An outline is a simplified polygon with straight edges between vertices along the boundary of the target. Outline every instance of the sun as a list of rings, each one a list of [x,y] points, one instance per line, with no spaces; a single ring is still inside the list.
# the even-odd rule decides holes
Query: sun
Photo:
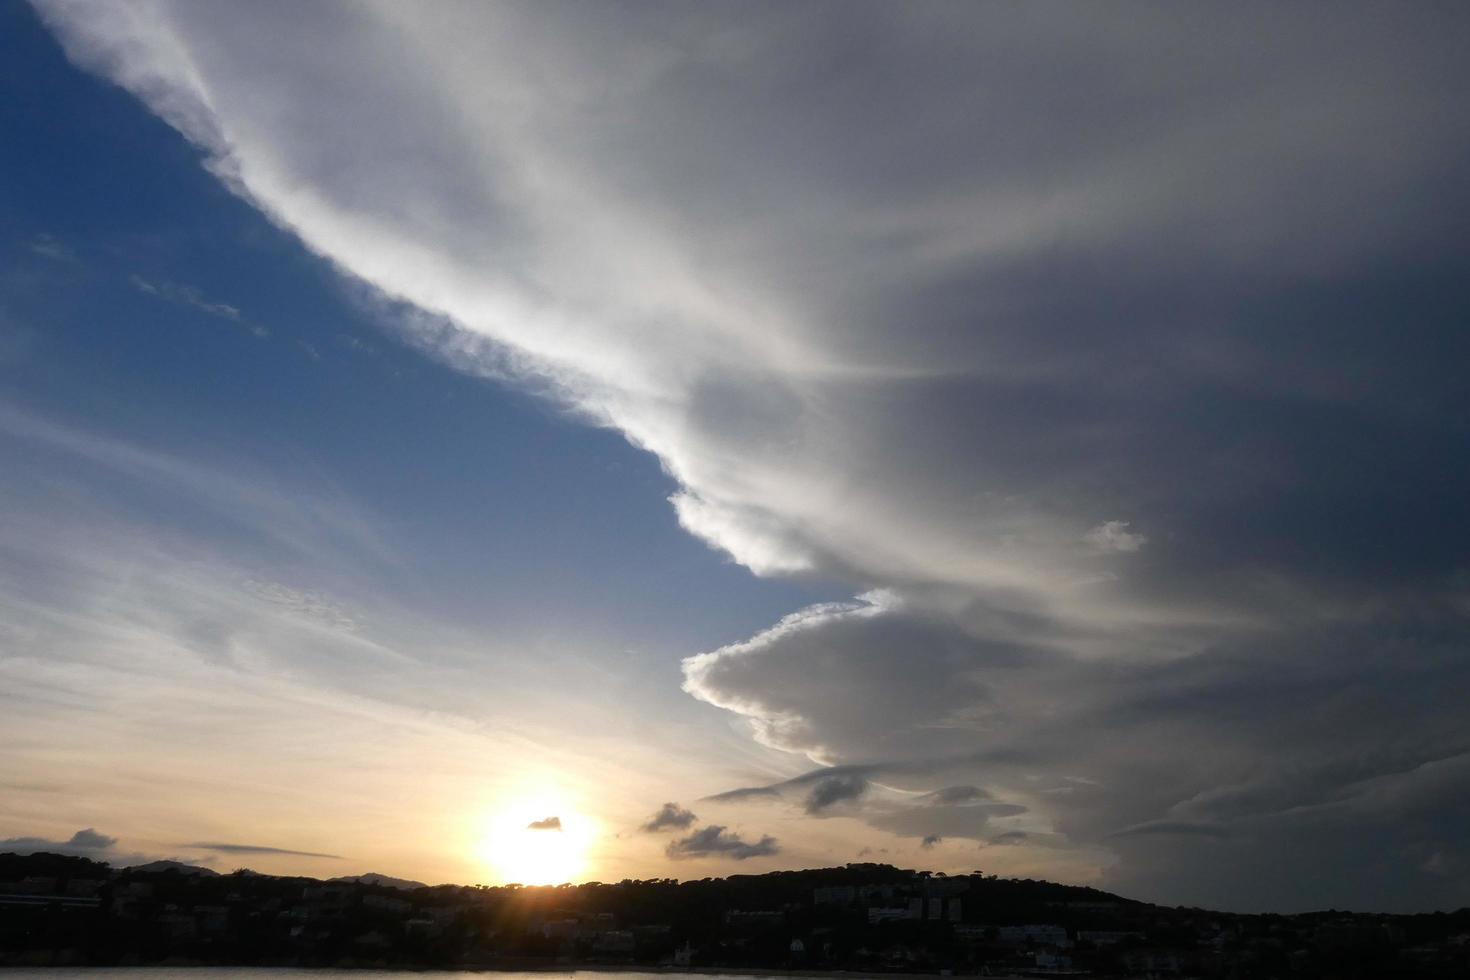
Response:
[[[519,797],[501,807],[485,820],[484,831],[476,847],[476,855],[498,882],[543,885],[582,881],[586,878],[589,852],[595,833],[594,821],[554,794],[536,794]]]

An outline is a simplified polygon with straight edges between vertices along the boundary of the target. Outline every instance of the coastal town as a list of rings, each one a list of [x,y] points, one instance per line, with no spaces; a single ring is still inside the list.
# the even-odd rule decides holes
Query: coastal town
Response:
[[[325,880],[264,875],[243,869],[228,873],[166,861],[122,870],[84,858],[42,853],[0,856],[0,966],[229,965],[559,970],[615,968],[680,972],[831,972],[995,976],[1133,978],[1462,978],[1470,969],[1470,908],[1450,913],[1399,915],[1323,911],[1297,915],[1239,914],[1158,906],[1087,888],[983,874],[947,875],[874,864],[685,881],[658,879],[541,887],[425,884],[371,874]]]

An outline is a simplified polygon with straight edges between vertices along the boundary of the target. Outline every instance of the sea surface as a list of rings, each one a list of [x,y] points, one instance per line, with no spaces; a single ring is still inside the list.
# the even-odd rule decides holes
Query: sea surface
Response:
[[[580,974],[584,980],[718,980],[723,976],[731,980],[752,980],[749,974],[733,974],[658,972],[580,970],[523,972],[503,971],[324,969],[250,967],[131,967],[123,968],[43,967],[0,967],[0,980],[58,980],[69,977],[81,977],[87,980],[186,980],[195,976],[209,980],[378,980],[413,977],[423,980],[455,980],[459,978],[476,978],[480,980],[563,980]]]
[[[717,980],[722,976],[732,980],[752,980],[749,974],[729,974],[582,970],[553,970],[526,972],[489,970],[473,971],[443,970],[351,969],[317,969],[295,968],[183,966],[175,967],[0,967],[0,980],[60,980],[67,977],[82,977],[88,980],[186,980],[195,976],[208,980],[385,980],[389,978],[417,977],[421,980],[455,980],[459,978],[476,978],[480,980],[563,980],[580,974],[583,980]]]
[[[715,980],[724,975],[733,980],[751,980],[750,975],[663,972],[653,973],[631,971],[553,970],[528,972],[506,971],[409,970],[272,968],[264,967],[129,967],[125,968],[41,967],[0,967],[0,980],[59,980],[66,977],[82,977],[88,980],[186,980],[195,976],[208,980],[384,980],[388,978],[416,977],[422,980],[455,980],[459,978],[476,978],[480,980],[564,980],[579,974],[586,980]]]
[[[789,978],[795,980],[841,977],[845,980],[920,980],[917,976],[902,977],[842,971],[835,973],[818,970],[808,972],[756,969],[743,973],[721,973],[708,970],[692,973],[667,971],[647,972],[614,968],[604,969],[515,971],[501,970],[411,970],[363,968],[353,969],[273,967],[149,966],[143,967],[0,967],[0,980],[59,980],[76,976],[88,980],[187,980],[196,976],[209,980],[387,980],[412,977],[422,980],[458,980],[463,977],[481,980],[565,980],[580,976],[581,980],[753,980],[757,978]]]

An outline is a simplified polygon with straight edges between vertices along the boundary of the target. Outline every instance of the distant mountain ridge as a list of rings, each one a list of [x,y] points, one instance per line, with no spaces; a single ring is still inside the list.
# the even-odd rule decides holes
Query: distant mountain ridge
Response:
[[[430,887],[424,883],[414,880],[397,878],[377,873],[367,873],[359,875],[335,877],[327,880],[336,883],[355,883],[393,888],[406,891]]]
[[[187,876],[206,877],[218,877],[220,873],[208,868],[171,860],[158,860],[151,862],[127,867],[128,871],[157,873],[174,872]]]

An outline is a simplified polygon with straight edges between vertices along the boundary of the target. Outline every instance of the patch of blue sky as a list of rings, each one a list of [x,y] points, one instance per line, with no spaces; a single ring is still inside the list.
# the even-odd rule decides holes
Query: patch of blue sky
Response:
[[[352,568],[306,567],[278,541],[251,531],[182,485],[163,493],[155,480],[9,433],[3,436],[11,496],[42,495],[57,480],[106,487],[107,506],[126,508],[131,520],[231,551],[268,576],[278,563],[288,577],[381,593],[462,626],[605,648],[667,674],[669,698],[679,700],[676,657],[736,639],[831,590],[819,584],[758,579],[682,531],[665,499],[675,487],[653,459],[613,433],[568,417],[553,403],[509,385],[467,376],[405,342],[338,272],[221,185],[182,138],[120,89],[74,70],[28,9],[7,3],[0,14],[0,87],[19,96],[0,101],[0,218],[7,271],[0,275],[0,398],[17,417],[82,438],[188,463],[227,480],[261,480],[276,492],[324,495],[351,504],[383,546],[374,554],[348,551]]]

